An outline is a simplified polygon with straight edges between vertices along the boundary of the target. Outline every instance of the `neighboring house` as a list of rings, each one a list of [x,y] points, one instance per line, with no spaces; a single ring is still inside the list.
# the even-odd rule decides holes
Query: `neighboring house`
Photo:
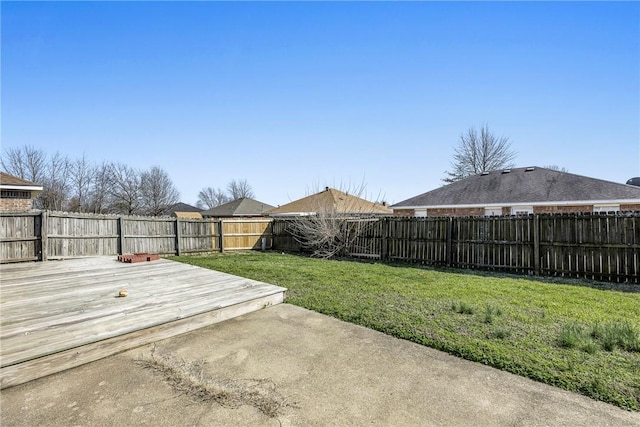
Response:
[[[203,211],[202,216],[206,218],[219,218],[242,217],[254,217],[265,216],[264,213],[269,210],[274,208],[274,206],[249,198],[241,198],[222,205]]]
[[[512,215],[540,213],[598,212],[621,211],[640,211],[640,187],[618,183],[537,167],[526,167],[487,172],[467,178],[397,203],[391,206],[396,216],[467,216],[490,215]]]
[[[196,207],[185,203],[180,202],[173,205],[163,212],[161,216],[170,216],[179,218],[190,219],[202,219],[201,211],[203,210]]]
[[[375,203],[343,192],[332,188],[326,187],[324,191],[302,198],[268,211],[267,214],[272,217],[301,216],[310,215],[314,215],[318,213],[327,213],[367,215],[392,215],[392,210],[384,204]]]
[[[21,179],[0,171],[0,211],[28,211],[32,209],[32,200],[36,197],[39,192],[43,191],[43,186]]]

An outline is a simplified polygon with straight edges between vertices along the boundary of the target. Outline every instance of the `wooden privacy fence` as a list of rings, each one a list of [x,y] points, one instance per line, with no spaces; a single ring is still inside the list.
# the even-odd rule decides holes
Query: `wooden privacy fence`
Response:
[[[206,220],[156,217],[101,215],[43,211],[45,212],[0,213],[0,262],[41,261],[76,257],[110,255],[145,252],[149,253],[182,255],[182,254],[251,249],[271,249],[271,219],[216,219]]]
[[[515,273],[583,278],[614,282],[640,283],[640,212],[612,214],[554,214],[519,216],[432,218],[387,217],[365,221],[358,220],[357,236],[349,250],[350,256],[385,260],[413,262],[462,268],[506,271]],[[290,220],[276,219],[273,224],[273,248],[277,250],[295,251],[300,250],[300,244],[287,232]]]
[[[349,249],[352,256],[385,260],[414,262],[464,268],[496,270],[535,275],[574,277],[615,282],[640,283],[640,212],[612,214],[556,214],[507,217],[419,218],[390,217],[358,220],[350,226],[356,231],[357,237]],[[0,263],[143,252],[178,255],[182,254],[251,249],[273,249],[297,252],[301,247],[288,231],[289,219],[219,219],[211,220],[81,214],[46,212],[0,213]]]

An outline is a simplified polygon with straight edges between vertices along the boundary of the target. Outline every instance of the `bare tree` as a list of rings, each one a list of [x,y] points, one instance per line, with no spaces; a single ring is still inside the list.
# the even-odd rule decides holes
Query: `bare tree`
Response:
[[[548,166],[544,166],[544,168],[556,171],[563,172],[567,173],[569,170],[563,167],[561,167],[557,165],[546,165]]]
[[[210,209],[221,205],[226,203],[230,201],[229,197],[220,188],[206,187],[201,190],[198,194],[198,198],[197,205],[202,208]]]
[[[287,229],[304,250],[311,252],[312,256],[322,258],[345,257],[351,252],[366,252],[366,248],[360,248],[357,244],[359,237],[378,224],[380,215],[384,215],[387,210],[384,206],[365,200],[366,195],[365,186],[363,183],[359,186],[342,190],[338,190],[327,187],[324,191],[313,195],[316,201],[315,205],[310,207],[309,215],[305,215],[288,218]]]
[[[252,188],[246,179],[238,180],[234,179],[228,183],[227,190],[228,194],[231,200],[236,200],[242,198],[254,198],[255,196]]]
[[[108,194],[110,198],[110,206],[109,210],[114,213],[121,213],[130,215],[140,213],[141,195],[140,175],[138,171],[124,164],[117,163],[110,166],[110,171],[109,190]]]
[[[158,166],[154,166],[150,170],[142,172],[140,176],[140,187],[141,205],[145,213],[153,216],[157,216],[179,201],[179,194],[167,172]]]
[[[25,146],[20,148],[10,148],[3,152],[1,160],[2,168],[8,173],[22,179],[41,184],[43,189],[34,200],[33,206],[38,209],[61,210],[67,207],[69,188],[69,159],[58,152],[49,158],[44,151],[30,146]]]
[[[70,163],[68,158],[56,152],[48,161],[43,175],[39,181],[43,187],[43,191],[34,199],[34,208],[46,210],[64,210],[67,206],[69,191],[69,180]]]
[[[517,155],[511,148],[507,137],[497,137],[491,132],[486,124],[481,126],[479,133],[475,128],[470,128],[460,136],[459,144],[455,151],[454,157],[451,163],[451,170],[445,172],[447,176],[442,180],[447,183],[451,183],[465,178],[474,175],[498,169],[506,168],[510,168],[514,166],[513,161]]]
[[[47,210],[68,210],[80,212],[137,214],[146,212],[156,216],[169,206],[179,201],[179,194],[167,173],[159,167],[153,167],[148,171],[142,173],[124,164],[103,162],[99,165],[92,164],[84,154],[78,159],[72,161],[59,153],[49,157],[44,151],[28,146],[3,150],[0,160],[3,170],[22,179],[28,180],[42,185],[43,189],[33,202],[35,208]]]
[[[87,200],[86,212],[97,213],[108,213],[110,205],[110,188],[112,180],[112,172],[113,164],[104,161],[103,163],[94,167],[93,179],[88,193]]]
[[[1,164],[3,170],[8,173],[22,179],[40,184],[44,177],[47,166],[47,154],[43,151],[30,146],[25,146],[20,148],[9,148],[2,153]]]
[[[70,174],[71,199],[69,203],[69,210],[76,212],[89,212],[89,198],[96,172],[96,167],[88,161],[85,154],[83,153],[82,157],[69,164]]]

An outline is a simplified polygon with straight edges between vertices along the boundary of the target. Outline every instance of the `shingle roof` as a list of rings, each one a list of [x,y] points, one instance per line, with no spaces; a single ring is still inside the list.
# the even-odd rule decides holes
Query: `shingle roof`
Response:
[[[267,215],[304,214],[333,211],[337,213],[384,214],[390,214],[393,212],[388,207],[354,196],[332,188],[328,188],[323,191],[297,200],[284,205],[267,212]]]
[[[4,185],[19,186],[32,187],[37,186],[35,187],[40,187],[38,184],[19,178],[4,172],[0,172],[0,184]]]
[[[507,172],[500,170],[473,176],[416,196],[395,204],[392,208],[466,205],[505,205],[517,203],[561,202],[582,201],[627,201],[640,202],[640,187],[617,183],[589,177],[537,167],[511,169]]]
[[[241,198],[231,202],[206,210],[202,212],[203,217],[220,217],[243,216],[261,216],[266,211],[275,207],[274,206],[248,198]]]
[[[200,212],[203,210],[201,209],[196,207],[185,203],[180,202],[171,206],[169,209],[172,212]]]
[[[162,216],[174,216],[178,212],[183,212],[198,213],[203,210],[194,206],[184,203],[180,202],[171,206],[162,212]]]

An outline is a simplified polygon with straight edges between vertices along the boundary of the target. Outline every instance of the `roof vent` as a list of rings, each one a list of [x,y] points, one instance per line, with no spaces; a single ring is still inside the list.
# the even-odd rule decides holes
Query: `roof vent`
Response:
[[[640,177],[636,177],[629,179],[626,183],[627,185],[631,185],[640,187]]]
[[[506,174],[511,172],[511,169],[507,169],[503,170],[502,174]]]
[[[528,167],[525,169],[525,173],[526,172],[534,171],[536,169],[533,167]]]
[[[487,171],[483,172],[482,171],[481,175],[484,176],[489,174],[489,172],[485,172]]]

